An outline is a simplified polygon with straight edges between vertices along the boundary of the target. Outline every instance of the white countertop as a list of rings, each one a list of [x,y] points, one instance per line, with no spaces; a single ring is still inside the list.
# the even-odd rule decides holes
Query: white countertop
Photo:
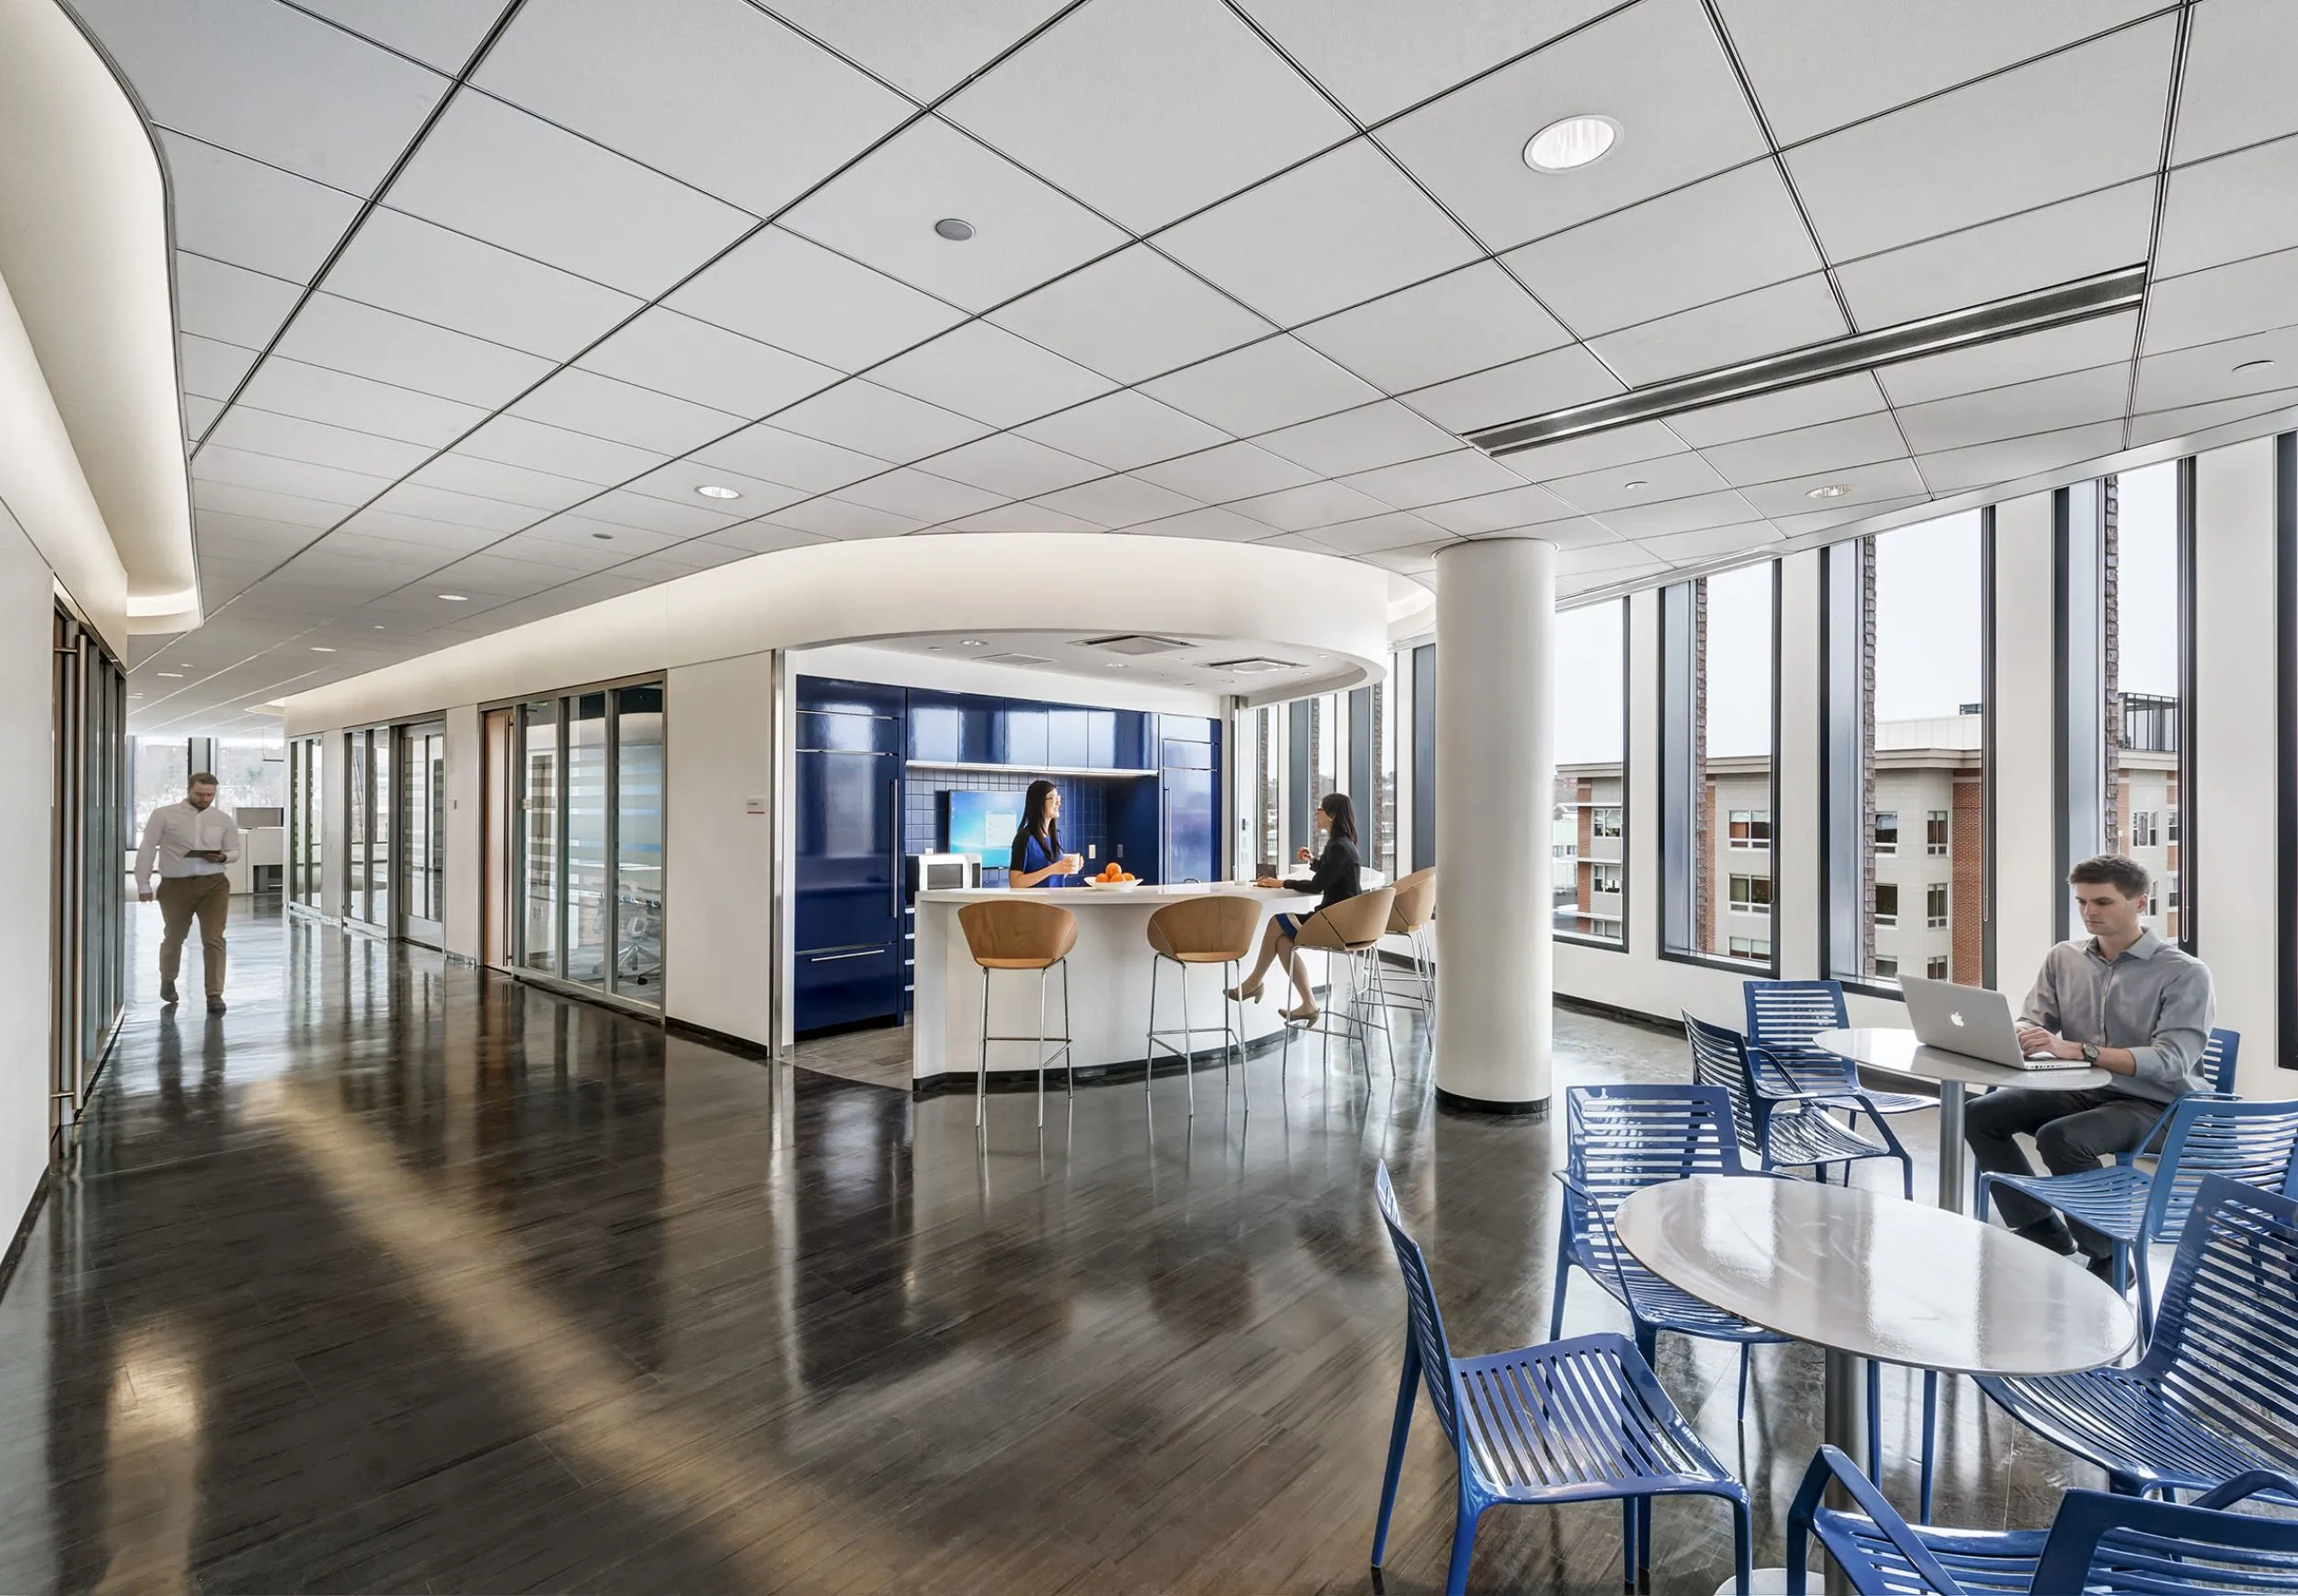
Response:
[[[1216,893],[1250,896],[1273,904],[1314,899],[1315,894],[1259,888],[1248,882],[1216,882],[1171,885],[1138,884],[1129,890],[1083,887],[1014,889],[997,888],[925,890],[916,894],[917,902],[961,904],[1016,899],[1051,903],[1074,909],[1082,906],[1161,905],[1182,899]]]

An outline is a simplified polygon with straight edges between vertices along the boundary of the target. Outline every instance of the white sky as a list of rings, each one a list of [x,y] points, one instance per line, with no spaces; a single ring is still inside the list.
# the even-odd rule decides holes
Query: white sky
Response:
[[[1706,623],[1706,754],[1711,757],[1770,753],[1772,745],[1773,567],[1767,563],[1708,578]]]
[[[1981,696],[1981,516],[1969,512],[1880,534],[1876,539],[1876,650],[1875,715],[1878,721],[1954,716],[1961,704],[1978,702]]]
[[[1559,764],[1619,760],[1622,757],[1624,702],[1623,635],[1626,601],[1615,601],[1561,613],[1557,616],[1555,654],[1557,669],[1555,760]]]
[[[2119,689],[2175,697],[2178,688],[2176,531],[2177,463],[2168,462],[2120,475],[2118,530]]]

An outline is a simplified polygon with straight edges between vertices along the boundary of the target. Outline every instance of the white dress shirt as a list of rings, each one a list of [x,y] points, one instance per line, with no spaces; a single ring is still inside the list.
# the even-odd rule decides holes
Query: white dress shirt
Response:
[[[225,864],[186,856],[194,852],[221,851],[232,861],[240,856],[242,837],[232,817],[215,802],[202,811],[187,801],[156,808],[148,820],[136,863],[135,878],[139,893],[149,890],[155,859],[162,880],[224,873]]]

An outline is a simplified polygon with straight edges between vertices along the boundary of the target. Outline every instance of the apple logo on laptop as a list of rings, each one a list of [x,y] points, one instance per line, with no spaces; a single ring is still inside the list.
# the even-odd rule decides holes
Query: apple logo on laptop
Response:
[[[1954,1027],[1962,1028],[1965,1024],[1963,1017],[1959,1012],[1951,1012],[1950,1018],[1951,1022]]]

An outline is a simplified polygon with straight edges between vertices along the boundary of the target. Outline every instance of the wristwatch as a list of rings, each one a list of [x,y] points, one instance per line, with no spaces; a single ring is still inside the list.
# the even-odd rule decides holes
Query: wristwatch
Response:
[[[2101,1050],[2096,1044],[2081,1043],[2081,1050],[2083,1060],[2088,1065],[2094,1066],[2098,1065]]]

